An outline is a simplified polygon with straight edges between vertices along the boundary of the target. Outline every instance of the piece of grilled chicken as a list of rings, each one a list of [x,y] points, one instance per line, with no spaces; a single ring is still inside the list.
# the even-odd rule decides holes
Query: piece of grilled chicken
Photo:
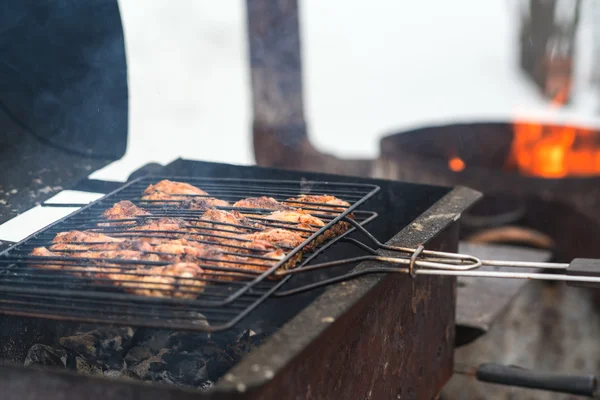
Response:
[[[315,214],[336,216],[345,211],[351,204],[334,196],[328,195],[299,195],[301,196],[289,198],[283,202],[297,208],[301,208],[306,211]]]
[[[234,203],[233,207],[240,209],[239,212],[247,216],[261,217],[265,214],[274,211],[291,211],[296,209],[289,205],[284,204],[271,197],[261,196],[263,197],[253,197],[240,200]]]
[[[129,219],[141,216],[148,216],[152,214],[137,206],[130,201],[126,200],[123,200],[116,203],[110,208],[104,211],[102,215],[105,218],[109,220],[114,220]],[[123,224],[131,223],[135,223],[135,221],[122,221]]]
[[[208,195],[208,193],[194,186],[187,183],[171,181],[169,180],[162,180],[153,185],[151,184],[145,189],[141,198],[143,200],[150,200],[154,201],[159,200],[168,200],[172,201],[177,200],[190,200],[193,196],[202,195]],[[165,204],[162,202],[158,202],[157,204]]]
[[[124,273],[110,272],[106,274],[106,278],[112,282],[115,286],[121,287],[126,291],[136,295],[148,297],[168,297],[193,299],[203,292],[207,282],[203,279],[205,270],[193,263],[181,262],[168,265],[155,267],[147,269],[135,269]]]

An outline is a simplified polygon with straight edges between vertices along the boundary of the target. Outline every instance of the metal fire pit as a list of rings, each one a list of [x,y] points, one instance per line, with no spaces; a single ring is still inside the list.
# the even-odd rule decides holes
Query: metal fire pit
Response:
[[[245,357],[216,384],[211,392],[205,393],[164,386],[106,379],[36,368],[25,368],[10,362],[0,366],[0,388],[7,399],[64,399],[69,398],[110,399],[265,398],[358,398],[433,398],[452,375],[454,343],[454,314],[456,290],[455,279],[443,277],[419,277],[414,280],[402,273],[383,276],[368,276],[319,291],[269,301],[256,311],[256,319],[271,315],[281,326],[265,343]],[[405,246],[414,246],[425,243],[428,248],[449,251],[457,251],[459,216],[480,196],[477,192],[463,188],[452,189],[379,180],[362,180],[379,185],[382,189],[370,205],[380,216],[370,229],[376,236],[390,238],[388,243]],[[160,174],[217,177],[341,180],[349,182],[353,179],[337,176],[178,160],[161,170]],[[52,326],[57,322],[38,320],[20,320],[20,326],[3,318],[0,333],[4,342],[25,349],[24,342],[37,341],[43,332],[33,332],[37,327]],[[307,280],[324,278],[321,272],[315,276],[298,279],[298,284],[305,284]],[[355,268],[369,268],[365,263]],[[11,349],[3,348],[5,355]]]
[[[598,257],[594,240],[600,233],[600,177],[548,179],[524,176],[515,171],[507,171],[504,167],[513,137],[512,123],[468,123],[423,128],[384,137],[380,142],[381,155],[377,161],[374,176],[405,181],[441,185],[465,185],[480,191],[488,197],[500,196],[509,197],[526,208],[524,219],[525,224],[552,237],[556,243],[559,258],[569,260],[576,257]],[[448,159],[453,156],[458,156],[465,162],[466,168],[458,173],[448,168]],[[546,221],[551,215],[552,223]]]
[[[516,205],[512,210],[520,210],[512,223],[520,227],[531,228],[551,238],[553,255],[557,261],[581,257],[595,258],[600,256],[596,239],[600,233],[600,177],[548,179],[524,176],[515,171],[507,171],[504,167],[513,136],[512,123],[471,123],[431,127],[390,135],[381,140],[381,156],[376,162],[376,175],[392,179],[432,184],[465,185],[483,192],[486,196],[479,206],[493,199]],[[477,307],[463,308],[457,323],[475,328],[486,335],[456,352],[456,360],[467,364],[491,361],[572,374],[583,373],[587,370],[595,370],[599,357],[596,341],[599,331],[597,320],[598,291],[569,288],[560,284],[508,282],[513,287],[510,292],[500,286],[505,282],[490,281],[477,284],[476,290],[470,290],[468,304],[477,304]],[[486,386],[457,375],[446,389],[447,398],[465,397],[469,398],[520,395],[512,389]],[[465,162],[466,168],[458,173],[448,168],[448,159],[456,155]],[[489,319],[480,318],[486,310],[493,309],[494,304],[503,304]],[[545,399],[565,398],[539,394],[536,398]],[[510,302],[505,293],[520,293]],[[572,330],[573,326],[581,327],[584,331]],[[469,224],[469,215],[465,215],[465,225]]]

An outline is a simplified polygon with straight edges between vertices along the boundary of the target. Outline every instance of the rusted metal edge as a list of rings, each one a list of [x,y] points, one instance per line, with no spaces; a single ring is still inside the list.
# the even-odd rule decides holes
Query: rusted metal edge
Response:
[[[385,276],[368,275],[330,288],[280,329],[261,346],[259,351],[251,353],[233,368],[215,387],[215,392],[245,391],[256,389],[269,382],[280,370],[286,366],[319,336],[337,319],[349,311],[378,284],[386,280]],[[436,237],[439,233],[459,219],[461,214],[482,197],[481,193],[468,188],[459,186],[452,190],[387,242],[389,244],[407,246],[416,246],[427,243]],[[356,269],[369,268],[370,263],[361,263]]]

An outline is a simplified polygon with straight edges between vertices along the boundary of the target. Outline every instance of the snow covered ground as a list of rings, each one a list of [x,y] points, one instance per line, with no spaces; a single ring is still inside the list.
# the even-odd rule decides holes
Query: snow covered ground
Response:
[[[559,112],[550,109],[516,67],[517,0],[469,0],[406,2],[391,0],[328,0],[300,0],[307,116],[313,141],[319,148],[344,156],[375,157],[378,152],[378,138],[384,134],[416,126],[477,119],[500,119],[526,115],[553,120],[570,120],[597,125],[599,119],[595,114],[597,96],[590,88],[592,26],[589,0],[585,3],[580,30],[574,105]],[[136,0],[120,0],[126,35],[131,99],[129,148],[125,158],[92,176],[105,179],[125,179],[130,171],[149,161],[167,162],[179,156],[196,159],[247,164],[253,163],[250,132],[251,112],[244,1],[146,0],[141,8]]]

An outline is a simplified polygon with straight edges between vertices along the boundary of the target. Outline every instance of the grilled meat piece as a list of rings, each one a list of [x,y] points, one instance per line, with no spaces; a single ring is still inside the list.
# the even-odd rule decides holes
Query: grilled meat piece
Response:
[[[97,242],[101,243],[110,242],[120,242],[124,241],[124,239],[112,237],[101,233],[95,232],[74,230],[67,232],[61,232],[57,234],[53,240],[53,243],[70,243],[77,242],[88,243]]]
[[[208,193],[194,186],[187,183],[170,181],[168,180],[162,180],[154,185],[150,185],[145,189],[141,198],[143,200],[190,200],[193,195],[207,195]],[[162,204],[161,202],[156,204]]]
[[[100,243],[93,243],[89,244],[85,243],[80,244],[62,243],[58,243],[51,245],[49,249],[54,252],[68,252],[91,251],[127,250],[142,251],[152,251],[152,246],[146,242],[138,240],[124,240],[124,241]]]
[[[37,257],[61,257],[61,254],[54,253],[45,247],[37,247],[39,248],[34,248],[30,254],[30,256]],[[59,270],[63,268],[63,265],[58,265],[47,263],[49,264],[34,264],[33,266],[38,268],[54,270]]]
[[[155,254],[149,254],[145,251],[129,250],[87,250],[89,251],[69,253],[70,257],[84,258],[89,259],[97,259],[102,262],[107,259],[115,259],[127,261],[131,261],[131,264],[135,264],[135,261],[161,261],[160,257]],[[120,266],[125,264],[116,264]]]
[[[80,277],[85,276],[92,276],[97,277],[107,270],[97,266],[92,263],[89,265],[82,265],[82,262],[75,260],[48,260],[47,257],[60,257],[64,258],[73,256],[69,255],[65,255],[64,253],[55,253],[49,250],[45,247],[39,247],[33,249],[29,256],[36,257],[42,257],[43,263],[33,263],[32,267],[48,270],[63,270],[74,276]]]
[[[146,222],[145,224],[128,229],[128,231],[191,231],[191,229],[187,227],[189,225],[185,220],[177,218],[160,218],[156,219],[152,219]]]
[[[107,274],[107,278],[111,280],[114,285],[122,287],[128,292],[141,296],[156,297],[194,298],[203,292],[206,284],[202,279],[204,270],[194,263],[175,263],[170,265],[154,267],[147,269],[140,268],[130,271],[126,274],[120,273],[111,273]]]
[[[190,194],[207,195],[208,193],[188,183],[172,181],[168,180],[162,180],[157,183],[153,185],[148,186],[143,193],[145,195],[149,195],[156,192],[160,192],[164,193],[181,195]]]
[[[84,251],[119,250],[151,251],[151,246],[147,243],[137,240],[129,240],[121,238],[117,238],[95,232],[81,231],[73,230],[75,231],[64,232],[58,233],[53,240],[53,244],[49,247],[51,251],[69,252]]]
[[[326,195],[300,195],[300,196],[287,199],[285,202],[296,207],[303,208],[303,210],[320,214],[336,216],[347,209],[351,204],[334,196]]]
[[[208,209],[203,215],[194,225],[204,228],[208,228],[210,233],[225,235],[229,235],[237,233],[245,233],[254,231],[261,228],[260,225],[252,221],[236,211],[227,211],[215,209]]]
[[[231,206],[229,202],[211,197],[199,197],[185,202],[180,205],[181,208],[195,210],[206,210],[211,208],[222,207],[229,207]]]
[[[271,197],[262,196],[257,198],[248,198],[240,200],[233,204],[233,207],[244,209],[251,209],[247,211],[239,210],[245,215],[256,215],[260,216],[262,213],[256,211],[256,209],[264,210],[281,211],[291,211],[295,209],[295,208],[289,205],[284,204]]]
[[[288,230],[274,228],[276,229],[268,229],[258,232],[238,236],[242,239],[247,239],[255,241],[263,241],[275,246],[292,249],[300,245],[305,239],[295,232]]]
[[[137,218],[151,215],[149,212],[139,207],[127,200],[123,200],[114,204],[112,207],[104,211],[102,215],[106,219],[115,221],[116,222],[104,223],[98,223],[98,226],[125,226],[138,224]],[[129,221],[117,221],[124,219],[136,219]]]
[[[105,212],[101,215],[105,218],[111,220],[128,219],[140,216],[151,215],[150,213],[127,200],[123,200],[116,203],[110,208],[104,211]]]
[[[295,227],[303,229],[307,227],[314,232],[326,225],[324,221],[314,216],[303,210],[298,210],[293,212],[288,212],[284,211],[280,212],[275,212],[266,217],[267,219],[289,223],[296,224]],[[331,228],[327,230],[320,235],[313,241],[306,246],[306,250],[312,250],[317,246],[328,240],[340,235],[349,229],[350,224],[346,222],[342,221],[337,223]]]
[[[276,211],[264,217],[266,220],[275,221],[279,221],[291,224],[289,226],[301,224],[312,226],[315,231],[321,227],[325,226],[325,222],[319,218],[313,216],[309,213],[305,211],[301,210],[297,210],[293,211]]]

